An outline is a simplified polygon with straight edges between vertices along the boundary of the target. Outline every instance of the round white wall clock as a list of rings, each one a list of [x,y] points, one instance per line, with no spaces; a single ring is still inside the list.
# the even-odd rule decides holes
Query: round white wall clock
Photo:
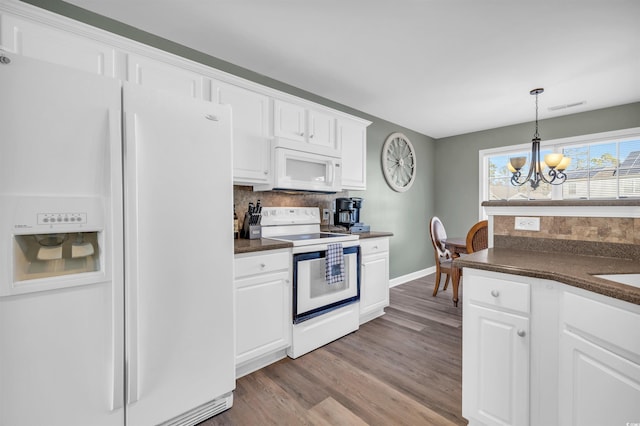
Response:
[[[384,176],[389,186],[394,190],[398,192],[405,192],[413,185],[416,175],[416,159],[414,147],[406,136],[401,133],[392,133],[386,140],[382,149],[382,165]]]

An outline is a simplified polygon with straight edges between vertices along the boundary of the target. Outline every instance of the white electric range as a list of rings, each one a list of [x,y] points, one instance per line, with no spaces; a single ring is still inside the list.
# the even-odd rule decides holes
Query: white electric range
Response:
[[[320,212],[318,208],[302,207],[263,207],[262,212],[262,238],[291,242],[293,259],[292,314],[293,330],[291,347],[287,353],[292,358],[296,358],[358,329],[359,324],[360,272],[360,251],[358,235],[320,231]],[[344,263],[344,280],[329,284],[326,275],[327,251],[331,244],[340,244]]]

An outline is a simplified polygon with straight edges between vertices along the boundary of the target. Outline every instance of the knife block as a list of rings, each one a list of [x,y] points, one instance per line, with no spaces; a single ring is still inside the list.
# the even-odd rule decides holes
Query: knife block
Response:
[[[259,224],[260,216],[259,214],[250,214],[246,213],[244,219],[243,226],[240,235],[241,238],[246,239],[261,239],[261,225]]]

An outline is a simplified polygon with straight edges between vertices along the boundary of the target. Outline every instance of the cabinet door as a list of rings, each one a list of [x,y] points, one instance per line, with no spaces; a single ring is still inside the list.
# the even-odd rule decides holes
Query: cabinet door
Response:
[[[305,108],[301,106],[277,100],[274,100],[274,136],[289,139],[294,141],[305,142],[307,136],[305,122]]]
[[[347,120],[340,119],[338,123],[338,139],[341,147],[343,167],[342,176],[343,189],[358,190],[366,190],[366,126]]]
[[[199,99],[203,99],[204,76],[188,70],[142,56],[133,54],[128,54],[127,80],[146,87],[156,89],[168,91],[177,94]]]
[[[336,151],[338,154],[340,150],[336,136],[336,121],[335,117],[329,114],[311,110],[308,110],[308,143],[314,145],[327,148],[327,149]]]
[[[572,289],[563,291],[561,305],[561,315],[559,389],[560,424],[581,425],[598,425],[631,424],[640,420],[640,306],[599,295],[577,292]]]
[[[290,341],[289,325],[291,321],[289,301],[289,289],[288,272],[283,272],[258,275],[236,281],[235,315],[236,319],[236,366],[260,356],[288,346]]]
[[[529,318],[466,303],[464,307],[463,326],[463,416],[487,424],[516,425],[529,425]]]
[[[367,314],[378,312],[382,315],[384,307],[389,305],[388,253],[382,253],[373,255],[363,256],[362,260],[361,281],[361,290],[360,313],[362,319],[368,320]]]
[[[271,180],[270,153],[270,143],[268,137],[269,97],[242,88],[214,80],[212,100],[219,103],[231,105],[233,117],[234,183],[250,185],[258,183],[267,183]]]
[[[600,346],[588,341],[565,329],[561,337],[560,354],[560,416],[559,423],[565,425],[623,425],[637,422],[640,418],[640,365],[622,357]]]
[[[2,21],[0,27],[0,48],[12,52],[51,63],[57,64],[100,75],[111,77],[115,77],[115,48],[92,40],[88,38],[7,15],[2,15]]]

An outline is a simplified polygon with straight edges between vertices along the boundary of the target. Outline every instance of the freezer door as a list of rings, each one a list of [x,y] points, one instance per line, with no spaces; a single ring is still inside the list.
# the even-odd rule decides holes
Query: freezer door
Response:
[[[126,288],[127,304],[128,426],[159,424],[233,390],[235,386],[234,359],[232,272],[233,271],[231,117],[228,107],[156,91],[124,83],[125,157]]]
[[[124,421],[123,396],[123,347],[124,341],[123,312],[121,140],[120,106],[121,92],[119,81],[7,53],[10,63],[0,64],[0,256],[0,425],[88,425],[121,426]],[[100,250],[99,264],[58,276],[49,273],[19,277],[14,269],[14,244],[20,244],[18,234],[33,233],[39,226],[42,232],[101,231],[86,234],[94,252]],[[37,214],[63,214],[82,211],[87,220],[73,221],[75,225],[38,225]],[[87,256],[72,255],[74,247],[62,245],[57,259],[46,267],[71,268],[70,263],[87,261]],[[33,272],[42,266],[32,260],[39,256],[26,256],[24,269]],[[98,216],[100,229],[87,230],[87,224]],[[97,208],[88,214],[81,201],[87,199]],[[56,248],[53,244],[41,242],[38,247]],[[44,253],[39,258],[46,259],[52,253]]]

